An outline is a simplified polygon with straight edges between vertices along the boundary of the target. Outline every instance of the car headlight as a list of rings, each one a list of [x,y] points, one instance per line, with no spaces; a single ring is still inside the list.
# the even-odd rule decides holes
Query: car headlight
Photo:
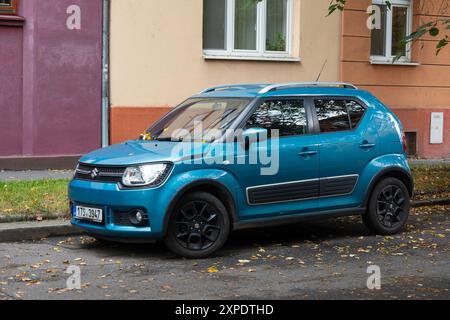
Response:
[[[156,186],[163,182],[169,173],[172,165],[164,163],[162,164],[155,164],[143,165],[139,166],[127,167],[123,175],[122,180],[122,184],[128,187],[151,186]]]

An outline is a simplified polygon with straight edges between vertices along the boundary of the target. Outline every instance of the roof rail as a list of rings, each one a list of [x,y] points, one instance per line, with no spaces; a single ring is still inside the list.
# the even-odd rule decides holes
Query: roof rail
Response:
[[[354,85],[349,83],[337,82],[302,82],[300,83],[295,83],[275,84],[266,86],[266,87],[259,91],[260,94],[269,93],[267,92],[275,91],[279,89],[293,88],[310,87],[339,87],[351,89],[359,89]]]
[[[242,90],[258,88],[263,88],[268,86],[268,84],[231,84],[227,85],[224,85],[211,87],[204,90],[199,93],[201,94],[222,90],[232,89],[237,90]]]

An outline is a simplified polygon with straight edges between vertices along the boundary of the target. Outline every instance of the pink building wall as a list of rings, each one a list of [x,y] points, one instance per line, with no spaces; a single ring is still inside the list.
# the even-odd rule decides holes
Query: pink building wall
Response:
[[[2,57],[0,61],[0,155],[20,154],[22,151],[22,41],[23,41],[21,28],[0,25],[0,57]]]
[[[101,146],[102,28],[102,0],[21,0],[18,15],[24,18],[24,25],[0,26],[0,56],[9,58],[0,60],[0,157],[67,156],[76,156],[88,152]],[[66,25],[68,15],[67,8],[71,5],[78,5],[81,10],[81,30],[69,30]]]

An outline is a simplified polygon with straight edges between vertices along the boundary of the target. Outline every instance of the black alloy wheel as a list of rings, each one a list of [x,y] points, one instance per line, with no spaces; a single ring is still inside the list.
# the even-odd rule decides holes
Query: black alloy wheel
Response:
[[[406,202],[405,197],[403,190],[399,187],[395,185],[387,185],[379,194],[377,204],[377,212],[378,218],[383,225],[388,228],[395,228],[399,224],[403,223],[406,214],[404,206]]]
[[[372,193],[369,201],[367,211],[362,217],[364,222],[369,229],[376,234],[385,235],[392,235],[398,233],[403,230],[406,225],[409,216],[410,204],[410,195],[404,183],[396,178],[390,177],[384,179],[377,184]]]
[[[217,209],[205,201],[198,201],[194,200],[183,205],[178,211],[175,218],[176,230],[176,237],[178,242],[185,248],[191,250],[205,250],[215,243],[219,236],[222,227],[218,218]]]
[[[221,248],[225,243],[228,237],[230,230],[230,219],[226,208],[222,202],[216,197],[211,194],[204,192],[195,192],[185,195],[177,204],[169,217],[168,228],[165,238],[165,242],[168,248],[178,255],[188,258],[203,258],[211,255]]]

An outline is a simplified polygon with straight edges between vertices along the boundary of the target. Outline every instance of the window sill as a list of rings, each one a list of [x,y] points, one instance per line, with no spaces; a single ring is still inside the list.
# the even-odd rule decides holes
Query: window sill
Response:
[[[385,65],[404,66],[420,66],[420,63],[406,60],[402,60],[394,62],[392,62],[392,60],[387,59],[383,59],[372,58],[371,57],[370,62],[372,65]]]
[[[266,56],[241,56],[235,55],[231,56],[223,55],[218,55],[204,54],[203,57],[206,60],[233,60],[254,61],[264,61],[285,62],[301,62],[301,58],[299,57],[288,57]]]
[[[25,19],[22,17],[15,15],[4,15],[0,14],[0,26],[8,26],[23,27],[23,26],[25,23]]]

